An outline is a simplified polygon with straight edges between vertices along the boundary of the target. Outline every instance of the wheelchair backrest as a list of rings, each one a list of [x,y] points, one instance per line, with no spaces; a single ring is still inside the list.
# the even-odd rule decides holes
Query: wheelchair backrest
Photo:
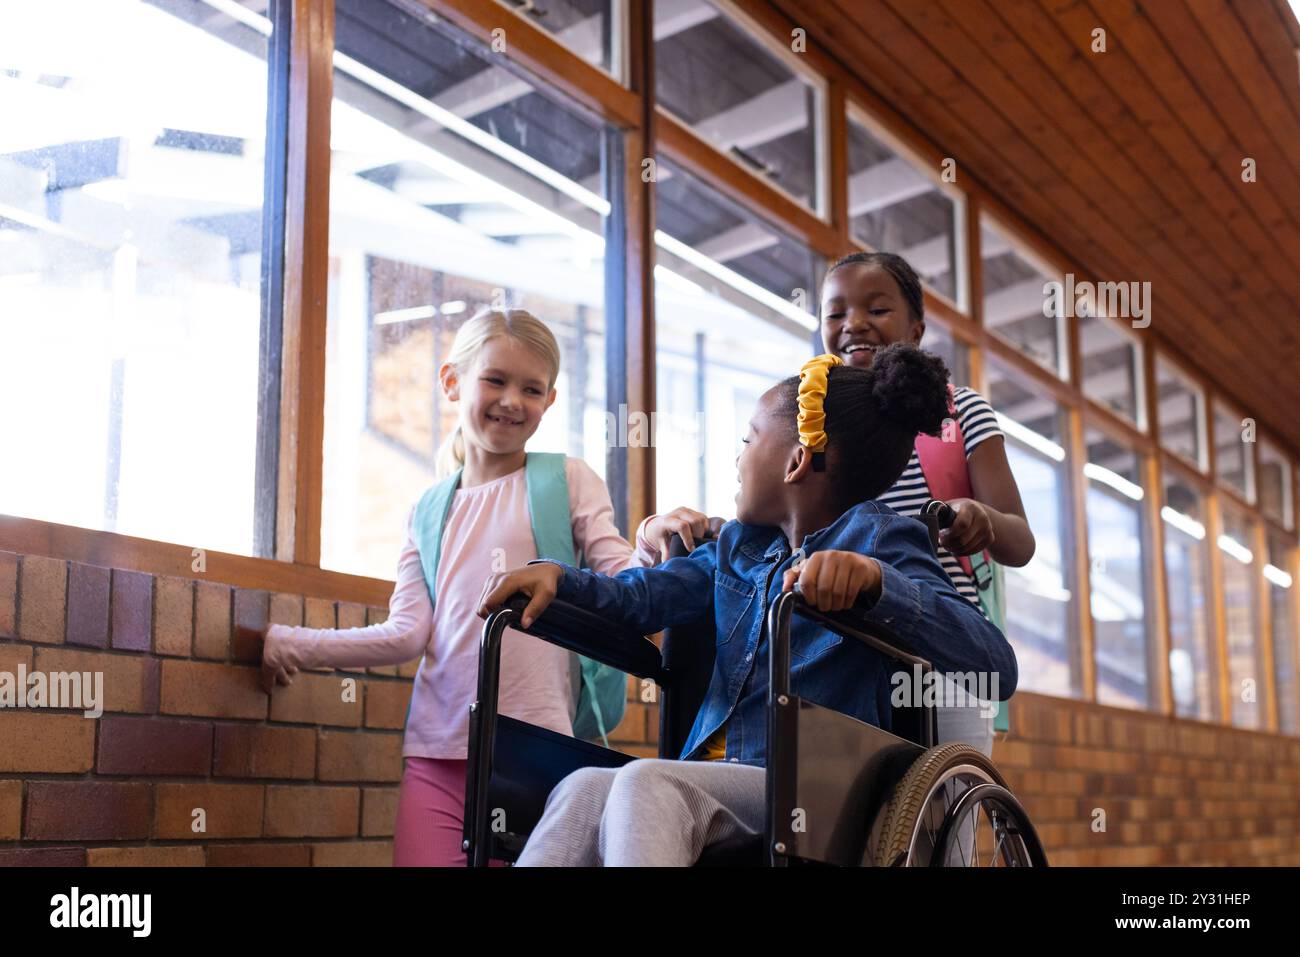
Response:
[[[659,750],[661,757],[677,759],[687,741],[697,715],[703,704],[715,664],[716,646],[715,626],[711,615],[699,621],[667,629],[663,633],[661,652],[663,667],[674,676],[670,690],[664,690],[665,699],[660,704]],[[679,536],[673,535],[669,558],[683,557],[689,553]]]

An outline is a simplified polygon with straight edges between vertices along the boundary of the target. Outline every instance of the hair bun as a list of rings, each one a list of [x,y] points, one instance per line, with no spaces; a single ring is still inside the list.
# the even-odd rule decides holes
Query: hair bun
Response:
[[[871,394],[883,416],[913,434],[937,435],[948,415],[948,370],[942,359],[911,344],[896,343],[878,351],[869,370],[872,376]]]

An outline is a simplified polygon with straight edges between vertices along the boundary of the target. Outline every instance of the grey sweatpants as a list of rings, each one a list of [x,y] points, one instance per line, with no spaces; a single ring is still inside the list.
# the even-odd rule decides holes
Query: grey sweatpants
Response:
[[[636,759],[618,769],[583,768],[565,777],[548,797],[541,820],[529,838],[516,866],[691,866],[706,846],[736,836],[762,833],[765,821],[766,772],[763,768],[731,762]]]

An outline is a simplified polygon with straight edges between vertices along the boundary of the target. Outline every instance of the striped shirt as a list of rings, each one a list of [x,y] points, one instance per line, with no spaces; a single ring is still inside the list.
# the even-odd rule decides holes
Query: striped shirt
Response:
[[[959,386],[954,389],[954,400],[957,412],[956,418],[963,437],[967,459],[978,445],[990,438],[1003,435],[991,406],[982,396],[969,388]],[[878,499],[904,516],[918,516],[922,507],[932,496],[921,468],[917,452],[913,449],[908,465],[897,482]],[[938,554],[943,567],[961,594],[978,606],[978,593],[975,585],[955,557],[943,547],[939,546]]]

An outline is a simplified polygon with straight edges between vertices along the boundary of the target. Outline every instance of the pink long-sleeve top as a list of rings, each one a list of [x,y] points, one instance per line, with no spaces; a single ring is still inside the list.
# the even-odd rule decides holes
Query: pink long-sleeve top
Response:
[[[402,755],[459,760],[467,756],[468,708],[476,692],[479,641],[483,623],[476,615],[485,581],[493,573],[517,567],[538,557],[532,534],[524,468],[503,477],[455,493],[443,535],[436,585],[436,609],[431,601],[412,528],[415,508],[411,509],[387,622],[352,629],[319,629],[273,625],[267,629],[264,657],[269,664],[301,668],[374,666],[403,663],[424,655],[416,678]],[[575,700],[569,651],[510,629],[503,636],[500,681],[501,713],[569,735]],[[633,565],[653,565],[658,555],[638,533],[636,550],[618,533],[607,488],[593,470],[581,459],[567,458],[566,467],[574,546],[593,570],[611,575]]]

